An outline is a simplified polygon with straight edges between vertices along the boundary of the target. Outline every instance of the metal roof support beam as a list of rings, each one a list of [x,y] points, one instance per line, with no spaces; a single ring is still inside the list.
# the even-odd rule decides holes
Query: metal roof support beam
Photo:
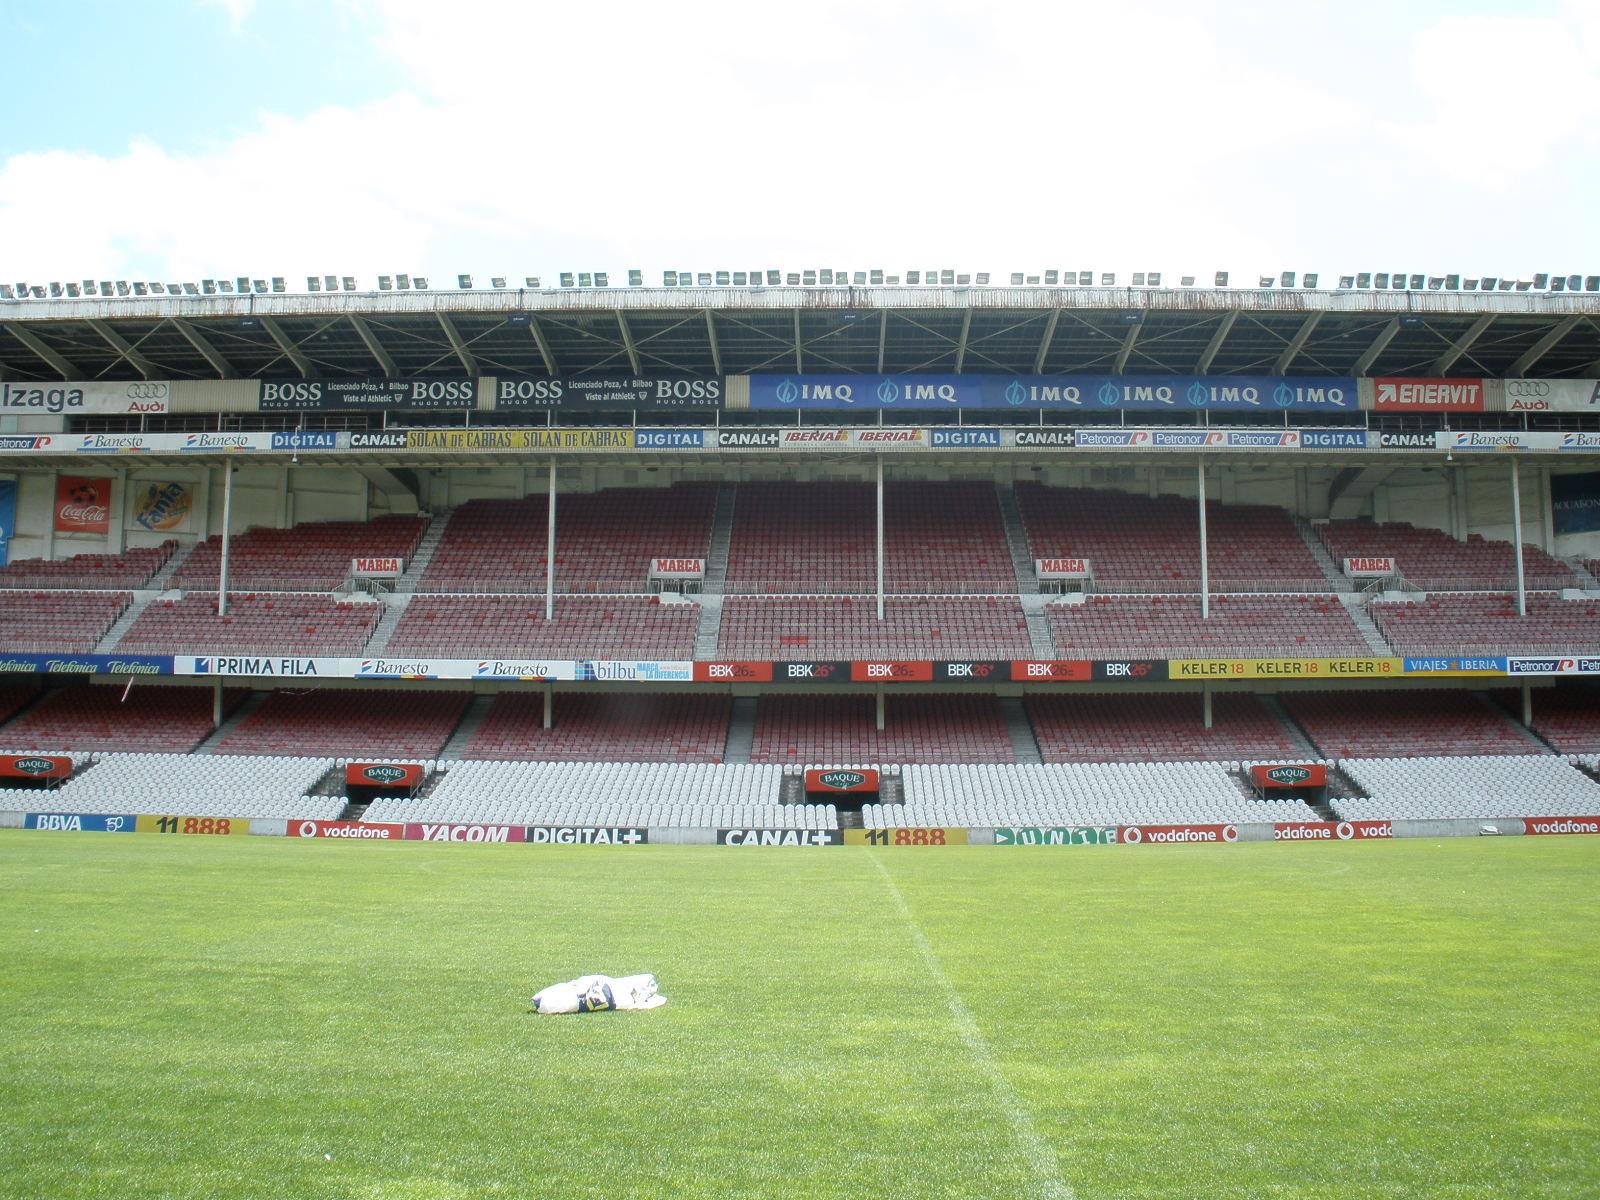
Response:
[[[1211,338],[1196,367],[1196,374],[1203,375],[1208,373],[1212,364],[1234,327],[1239,315],[1239,309],[1233,309],[1226,314]]]
[[[877,373],[884,374],[886,365],[887,327],[888,310],[886,309],[880,312],[880,325],[878,339]]]
[[[85,379],[85,373],[23,326],[14,322],[4,325],[14,337],[33,353],[43,360],[65,380]]]
[[[628,355],[632,371],[636,375],[641,373],[640,359],[623,311],[620,307],[616,312],[617,321],[621,335],[623,345]]]
[[[1113,374],[1122,375],[1136,343],[1142,326],[1142,322],[1130,324],[1114,363]]]
[[[713,362],[714,373],[720,377],[723,373],[722,359],[712,311],[708,308],[704,314],[706,329]]]
[[[1043,374],[1045,362],[1053,340],[1062,311],[1058,308],[1052,310],[1048,318],[1043,336],[1034,360],[1034,374]]]
[[[1400,319],[1397,315],[1385,324],[1366,351],[1364,351],[1354,366],[1353,375],[1360,377],[1366,376],[1382,352],[1398,333],[1400,329]]]
[[[274,342],[300,373],[303,379],[312,379],[316,377],[316,370],[314,365],[285,332],[274,318],[263,316],[260,321]]]
[[[1446,376],[1457,361],[1484,334],[1495,319],[1495,314],[1483,314],[1453,343],[1432,364],[1432,373],[1437,376]]]
[[[797,374],[803,373],[802,342],[800,311],[797,306],[793,313],[793,324],[795,368]]]
[[[1287,373],[1289,367],[1306,343],[1323,315],[1321,312],[1314,312],[1307,316],[1276,362],[1273,374],[1282,375]]]
[[[558,373],[557,364],[550,346],[536,316],[530,314],[529,327],[531,335],[539,351],[548,374],[555,377]]]
[[[955,361],[955,370],[958,374],[962,372],[967,349],[972,318],[972,311],[969,307],[964,313],[957,349]]]
[[[138,371],[145,380],[160,379],[162,373],[153,363],[140,353],[124,338],[103,320],[91,319],[88,323],[92,329],[126,361]]]
[[[451,346],[468,376],[475,376],[479,373],[476,361],[461,336],[449,314],[443,311],[437,311],[436,317]]]
[[[362,316],[350,315],[349,320],[369,352],[379,364],[387,378],[397,378],[399,373],[393,358],[377,338],[375,333],[367,321]]]
[[[1573,330],[1583,319],[1581,315],[1574,314],[1563,319],[1513,363],[1509,376],[1522,376]]]
[[[231,379],[237,377],[237,373],[231,364],[199,330],[186,320],[173,319],[172,323],[192,346],[205,358],[220,379]]]

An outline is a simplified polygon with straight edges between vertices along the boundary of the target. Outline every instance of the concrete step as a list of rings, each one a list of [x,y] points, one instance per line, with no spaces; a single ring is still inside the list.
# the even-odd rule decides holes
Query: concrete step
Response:
[[[1012,563],[1019,594],[1037,594],[1039,590],[1032,554],[1014,488],[1008,484],[997,484],[996,491],[1003,520],[1008,549]]]
[[[1341,594],[1339,597],[1368,647],[1376,657],[1387,657],[1394,656],[1396,652],[1385,639],[1373,620],[1366,606],[1359,602],[1359,598],[1351,594]]]
[[[1043,762],[1032,725],[1021,697],[1003,697],[1000,701],[1007,729],[1013,748],[1016,762],[1020,764],[1038,764]]]
[[[724,763],[748,763],[753,746],[757,701],[755,697],[738,697],[732,701],[729,729],[723,759]]]
[[[719,594],[709,595],[703,593],[698,597],[700,609],[695,641],[694,657],[700,661],[719,658],[720,630],[723,597]]]
[[[368,658],[382,655],[402,618],[412,597],[410,593],[397,592],[377,595],[376,599],[384,605],[384,613],[364,647],[362,656]]]
[[[267,697],[268,692],[251,692],[242,703],[230,714],[225,716],[222,723],[192,751],[192,753],[207,754],[214,753],[217,744],[244,720],[260,707]]]
[[[1320,570],[1336,592],[1353,592],[1353,585],[1349,578],[1344,575],[1340,564],[1334,560],[1316,534],[1310,522],[1303,517],[1291,516],[1292,522],[1299,533]]]
[[[1023,594],[1019,598],[1023,608],[1034,658],[1044,660],[1053,659],[1056,655],[1047,615],[1047,608],[1051,597],[1046,594]]]
[[[1296,751],[1313,760],[1319,760],[1324,757],[1307,732],[1291,715],[1276,696],[1262,694],[1261,699],[1262,704],[1274,717],[1280,726],[1285,731]]]
[[[107,630],[95,647],[95,653],[102,654],[113,653],[118,643],[148,606],[160,593],[156,591],[142,589],[133,593],[133,598],[129,605]]]
[[[464,713],[461,720],[445,743],[438,756],[441,759],[459,759],[461,754],[481,725],[488,712],[493,700],[493,696],[481,695],[473,698]]]
[[[426,571],[433,558],[442,539],[451,513],[447,510],[433,514],[420,539],[417,548],[396,585],[396,591],[411,592]]]

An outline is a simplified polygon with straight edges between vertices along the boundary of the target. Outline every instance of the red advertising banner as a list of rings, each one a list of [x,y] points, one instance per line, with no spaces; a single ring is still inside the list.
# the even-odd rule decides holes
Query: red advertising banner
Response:
[[[773,663],[752,661],[724,661],[708,662],[696,661],[693,665],[693,679],[697,682],[773,682]]]
[[[406,828],[403,824],[340,820],[317,820],[289,821],[288,834],[304,838],[328,838],[354,840],[402,840]]]
[[[404,837],[408,840],[491,843],[526,842],[526,827],[499,825],[407,823],[404,827]]]
[[[933,663],[928,661],[855,661],[851,663],[851,681],[856,682],[931,682],[933,678]]]
[[[1025,660],[1011,662],[1011,677],[1013,681],[1027,681],[1046,680],[1088,682],[1092,677],[1092,666],[1088,660]]]
[[[880,789],[880,773],[874,769],[840,769],[809,769],[805,771],[804,784],[806,792],[862,792],[877,793]]]
[[[1315,840],[1330,841],[1389,839],[1394,837],[1391,821],[1364,821],[1275,823],[1273,827],[1274,840],[1301,841]]]
[[[1573,817],[1545,817],[1523,818],[1527,835],[1600,834],[1600,817],[1590,816],[1577,816]]]
[[[57,481],[55,504],[54,530],[58,532],[108,533],[110,525],[111,479],[62,476]]]
[[[1250,771],[1251,777],[1256,786],[1265,789],[1282,789],[1326,786],[1327,780],[1326,767],[1321,764],[1280,764],[1269,766],[1251,766]]]
[[[353,762],[346,765],[346,786],[376,787],[409,790],[421,786],[425,776],[424,768],[419,764]]]
[[[0,777],[32,779],[65,779],[71,776],[74,762],[69,756],[49,755],[2,755],[0,759]]]
[[[1483,379],[1458,379],[1381,377],[1374,379],[1374,409],[1381,412],[1481,412],[1485,410]]]
[[[1118,840],[1123,844],[1217,843],[1232,843],[1238,840],[1237,828],[1231,824],[1201,824],[1197,825],[1129,826],[1119,827]]]

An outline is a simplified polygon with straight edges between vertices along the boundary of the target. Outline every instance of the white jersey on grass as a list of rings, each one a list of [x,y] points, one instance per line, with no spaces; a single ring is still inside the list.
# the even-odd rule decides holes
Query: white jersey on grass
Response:
[[[587,975],[571,981],[550,985],[533,996],[532,1005],[539,1015],[548,1015],[617,1010],[622,1011],[652,1009],[665,1004],[667,998],[659,994],[657,980],[652,973],[617,978],[601,975]]]

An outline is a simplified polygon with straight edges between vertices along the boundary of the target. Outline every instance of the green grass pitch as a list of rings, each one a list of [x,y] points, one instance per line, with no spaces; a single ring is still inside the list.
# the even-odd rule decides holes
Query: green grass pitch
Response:
[[[1600,1196],[1600,838],[1521,838],[1302,845],[798,850],[397,845],[0,831],[0,1197],[734,1197],[1444,1197]],[[658,1012],[540,1019],[527,1008],[536,987],[582,973],[656,971],[671,1002]]]

